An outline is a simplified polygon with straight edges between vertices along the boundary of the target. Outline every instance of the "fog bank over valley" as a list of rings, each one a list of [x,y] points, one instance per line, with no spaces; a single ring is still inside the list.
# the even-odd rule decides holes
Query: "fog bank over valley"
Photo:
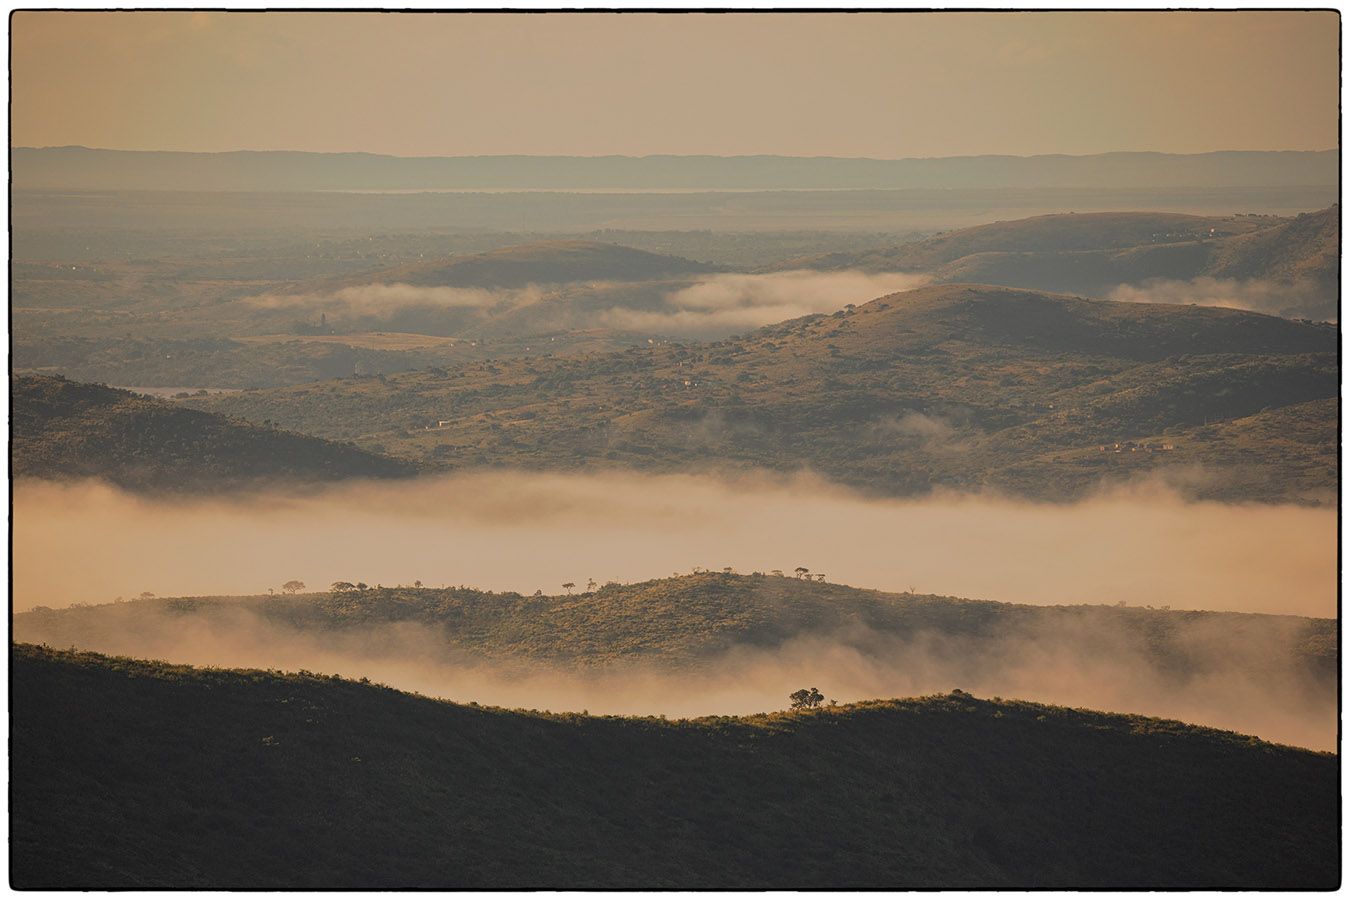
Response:
[[[743,573],[805,566],[834,582],[891,591],[907,590],[1038,604],[1108,604],[1328,616],[1336,615],[1336,511],[1324,508],[1184,502],[1162,486],[1144,484],[1061,505],[1018,502],[992,495],[936,495],[920,500],[870,499],[810,476],[751,474],[734,477],[618,473],[577,475],[482,471],[396,483],[356,483],[302,492],[276,492],[209,499],[149,499],[96,483],[17,482],[14,489],[13,609],[105,602],[150,592],[163,596],[264,593],[294,578],[322,590],[331,582],[462,584],[484,589],[558,593],[563,582],[638,581],[703,568],[733,567]]]

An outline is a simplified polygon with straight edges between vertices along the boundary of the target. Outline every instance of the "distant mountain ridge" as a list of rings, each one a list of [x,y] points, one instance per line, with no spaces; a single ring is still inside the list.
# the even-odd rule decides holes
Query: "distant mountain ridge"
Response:
[[[397,157],[363,153],[315,153],[292,151],[238,151],[219,153],[105,150],[80,147],[12,148],[13,185],[18,190],[206,190],[210,191],[439,190],[548,189],[552,190],[655,189],[703,190],[1111,187],[1213,187],[1338,185],[1338,151],[1229,151],[1200,154],[1125,152],[1092,155],[982,156],[880,160],[855,158],[760,156],[533,156]]]

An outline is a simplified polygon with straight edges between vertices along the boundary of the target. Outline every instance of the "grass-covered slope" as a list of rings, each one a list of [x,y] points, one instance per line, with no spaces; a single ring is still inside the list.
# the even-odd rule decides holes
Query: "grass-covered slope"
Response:
[[[831,269],[861,268],[872,271],[932,271],[968,256],[996,252],[1035,253],[1045,252],[1114,250],[1152,244],[1171,243],[1208,237],[1211,228],[1219,236],[1245,234],[1256,230],[1261,220],[1237,217],[1212,217],[1160,212],[1101,212],[1077,214],[1055,214],[984,224],[946,232],[908,244],[851,253],[837,253],[795,260],[784,265]]]
[[[276,481],[314,481],[361,477],[394,477],[412,474],[414,467],[358,448],[186,408],[119,389],[40,376],[17,376],[11,380],[11,463],[14,476],[53,479],[97,477],[128,488],[160,491],[231,488]]]
[[[785,576],[703,573],[631,584],[610,584],[577,594],[531,596],[456,588],[402,587],[278,596],[167,598],[19,613],[12,619],[16,640],[143,656],[166,654],[206,631],[239,628],[252,635],[259,623],[325,641],[339,634],[369,634],[378,626],[411,624],[431,628],[446,659],[468,653],[479,659],[588,667],[619,663],[649,662],[664,667],[697,667],[736,647],[775,650],[806,638],[843,642],[863,657],[886,658],[905,642],[939,638],[970,653],[968,673],[995,668],[1028,643],[1073,645],[1084,657],[1135,659],[1182,682],[1236,668],[1248,676],[1272,678],[1294,673],[1325,690],[1334,690],[1337,660],[1335,620],[1206,611],[1170,611],[1141,606],[1039,606],[916,594],[895,594]],[[251,624],[240,613],[258,617]]]
[[[578,357],[495,361],[379,379],[353,378],[190,401],[196,406],[336,439],[383,446],[436,467],[503,465],[561,469],[622,465],[655,471],[733,465],[789,470],[807,466],[840,481],[882,493],[913,494],[939,487],[990,488],[1051,500],[1079,496],[1095,487],[1158,470],[1241,469],[1242,478],[1216,478],[1192,489],[1200,496],[1228,499],[1285,500],[1332,495],[1335,490],[1335,441],[1290,445],[1246,434],[1240,459],[1211,427],[1277,409],[1299,409],[1301,433],[1335,433],[1335,405],[1339,392],[1335,329],[1230,309],[1108,302],[982,285],[941,285],[884,297],[854,308],[769,326],[738,339],[695,345],[662,344],[629,351]],[[1174,451],[1107,455],[1100,446],[1162,436]]]
[[[539,242],[502,248],[481,253],[422,262],[357,274],[315,284],[315,289],[329,289],[367,284],[406,284],[424,287],[479,287],[488,288],[519,287],[529,284],[555,284],[583,281],[637,281],[714,271],[721,268],[678,257],[595,241],[574,240]]]
[[[1340,209],[1335,206],[1293,218],[1234,216],[1220,218],[1151,213],[1099,213],[1050,215],[961,229],[909,244],[855,253],[839,253],[790,261],[785,267],[879,271],[924,272],[943,283],[982,283],[1104,296],[1119,285],[1147,285],[1154,280],[1228,279],[1262,283],[1261,310],[1293,316],[1332,320],[1338,316]],[[1195,301],[1204,303],[1210,294],[1196,292]]]
[[[802,680],[841,700],[920,694],[957,685],[982,693],[1165,716],[1240,731],[1299,746],[1326,749],[1336,745],[1338,655],[1335,619],[1148,608],[1089,605],[1048,607],[923,595],[885,593],[781,576],[708,573],[552,596],[484,592],[467,588],[385,588],[280,596],[167,598],[19,613],[12,618],[14,640],[180,663],[317,669],[373,678],[442,697],[564,710],[683,715],[752,712],[777,705],[786,683]]]
[[[12,650],[11,883],[16,888],[94,887],[367,888],[1247,887],[1331,889],[1339,883],[1336,758],[1173,722],[951,695],[749,717],[679,721],[553,716],[460,706],[323,676],[185,668],[19,645]]]

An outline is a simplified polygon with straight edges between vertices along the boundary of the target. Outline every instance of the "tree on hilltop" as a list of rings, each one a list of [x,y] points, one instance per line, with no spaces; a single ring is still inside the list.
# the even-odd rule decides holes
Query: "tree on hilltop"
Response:
[[[813,687],[809,689],[801,689],[789,695],[792,709],[813,708],[818,707],[825,699],[824,695],[819,692],[817,688]]]

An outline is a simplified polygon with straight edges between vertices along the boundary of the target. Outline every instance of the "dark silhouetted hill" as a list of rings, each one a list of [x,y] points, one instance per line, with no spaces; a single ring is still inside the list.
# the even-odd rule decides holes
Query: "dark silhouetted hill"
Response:
[[[1335,889],[1339,882],[1338,764],[1336,758],[1164,720],[981,699],[962,693],[748,717],[675,721],[536,714],[456,705],[335,678],[256,671],[201,670],[20,645],[12,649],[10,882],[17,888],[741,888],[1094,887]]]

